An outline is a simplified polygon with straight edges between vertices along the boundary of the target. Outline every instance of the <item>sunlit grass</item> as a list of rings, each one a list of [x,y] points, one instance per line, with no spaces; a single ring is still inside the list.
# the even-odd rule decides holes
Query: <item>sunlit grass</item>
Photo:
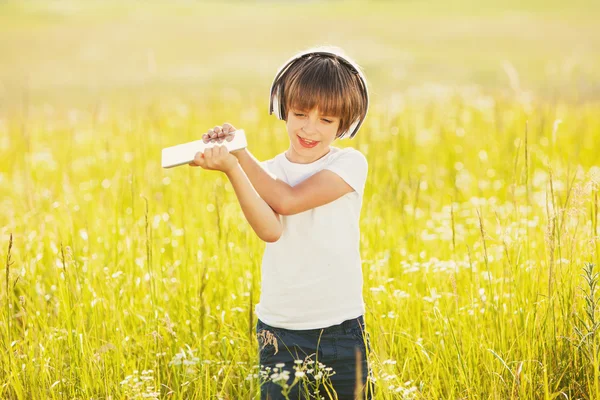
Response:
[[[250,150],[262,161],[287,149],[288,141],[284,124],[267,114],[268,60],[254,72],[256,85],[224,73],[198,86],[202,91],[172,89],[183,83],[167,80],[152,87],[111,89],[120,67],[102,72],[95,97],[78,86],[76,97],[53,86],[60,77],[35,75],[39,88],[5,81],[7,104],[0,109],[0,252],[3,268],[0,293],[0,398],[16,399],[47,398],[199,398],[245,399],[257,395],[260,384],[254,309],[260,294],[260,263],[264,244],[250,230],[225,175],[185,166],[163,171],[160,166],[161,148],[196,139],[213,125],[230,122],[246,131]],[[597,272],[600,264],[599,192],[600,182],[600,104],[593,93],[593,73],[587,86],[564,71],[557,71],[563,82],[548,92],[526,91],[527,83],[511,76],[509,63],[499,89],[496,75],[490,85],[385,84],[387,78],[399,72],[383,62],[364,62],[372,77],[373,100],[366,123],[354,140],[337,142],[336,146],[357,148],[365,154],[370,164],[360,222],[367,328],[371,335],[372,359],[379,399],[484,398],[600,398]],[[20,64],[15,56],[13,66],[0,66],[6,77]],[[594,54],[580,63],[595,72]],[[457,75],[469,77],[478,68],[465,66]],[[458,54],[451,65],[463,62]]]
[[[2,341],[10,351],[2,353],[4,397],[77,396],[88,398],[141,391],[186,396],[243,398],[258,387],[252,379],[257,347],[251,311],[258,298],[261,244],[245,222],[225,175],[184,167],[161,171],[159,153],[164,145],[193,138],[196,130],[243,114],[243,110],[206,110],[211,120],[196,115],[193,104],[182,102],[174,109],[157,103],[145,110],[57,110],[30,114],[26,121],[10,115],[2,122],[2,242],[7,250],[11,232],[14,237],[6,283],[11,301],[2,318]],[[455,91],[451,96],[403,97],[403,106],[391,110],[375,106],[363,131],[353,142],[339,142],[340,146],[352,145],[367,154],[370,168],[361,223],[368,326],[372,334],[372,360],[382,394],[403,393],[430,398],[535,396],[563,391],[571,397],[596,393],[593,364],[577,349],[576,315],[584,319],[581,270],[586,262],[598,262],[598,186],[600,179],[594,129],[600,123],[596,105],[561,105],[552,109],[533,102],[526,107],[515,100],[485,97],[480,93]],[[236,123],[248,131],[250,147],[262,160],[286,149],[283,125],[264,115]]]

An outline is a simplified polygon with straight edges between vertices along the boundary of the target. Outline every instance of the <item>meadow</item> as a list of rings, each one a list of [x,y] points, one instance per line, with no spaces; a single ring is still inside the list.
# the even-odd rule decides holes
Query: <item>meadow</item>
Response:
[[[164,170],[160,165],[161,148],[197,139],[209,128],[227,122],[245,130],[252,153],[262,161],[273,157],[289,146],[284,124],[268,114],[268,90],[277,68],[295,52],[319,44],[339,45],[363,67],[370,84],[371,105],[367,119],[356,138],[335,142],[337,147],[355,146],[368,158],[369,170],[361,217],[361,241],[367,326],[378,399],[600,399],[600,224],[600,5],[590,1],[433,2],[148,2],[0,2],[0,254],[3,266],[0,293],[0,399],[256,399],[260,383],[254,308],[260,296],[260,263],[264,246],[245,220],[225,174],[185,166]],[[298,293],[298,301],[318,293]]]

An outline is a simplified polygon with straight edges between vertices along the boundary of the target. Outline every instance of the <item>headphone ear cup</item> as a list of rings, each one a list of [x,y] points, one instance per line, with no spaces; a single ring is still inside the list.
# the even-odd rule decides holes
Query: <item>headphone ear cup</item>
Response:
[[[279,90],[277,96],[279,107],[278,111],[279,119],[281,120],[285,120],[287,116],[286,114],[285,116],[284,105],[284,100],[282,96],[280,91]]]
[[[361,121],[359,117],[354,123],[352,123],[350,127],[344,132],[338,136],[338,139],[343,139],[347,137],[351,138],[355,135],[356,131],[357,128]]]
[[[273,93],[272,100],[272,110],[276,117],[281,120],[283,119],[282,105],[281,105],[279,93],[279,86],[277,86],[274,91]]]
[[[275,88],[272,88],[270,99],[270,108],[269,113],[271,114],[275,114],[276,117],[278,117],[277,108],[278,108],[278,104],[276,98],[276,92]]]

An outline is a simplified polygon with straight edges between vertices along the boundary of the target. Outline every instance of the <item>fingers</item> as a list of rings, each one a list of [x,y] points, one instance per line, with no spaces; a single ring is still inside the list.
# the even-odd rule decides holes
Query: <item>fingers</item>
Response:
[[[201,166],[202,168],[206,168],[206,161],[202,152],[197,152],[195,155],[194,160],[188,165],[195,166]]]
[[[208,143],[213,141],[217,136],[217,135],[214,131],[214,129],[211,129],[207,131],[207,133],[202,136],[202,139],[204,143]]]
[[[206,148],[202,154],[202,162],[204,163],[202,166],[203,168],[211,170],[214,169],[214,165],[215,159],[216,154],[214,150],[214,147],[209,147],[211,148]]]
[[[215,126],[213,129],[214,134],[213,138],[215,139],[217,143],[222,143],[224,139],[223,139],[226,134],[221,127],[222,126]]]
[[[234,135],[235,129],[231,124],[225,123],[223,127],[223,128],[217,131],[215,127],[213,130],[217,132],[217,139],[217,143],[221,144],[225,141],[231,142],[233,140],[235,133]]]
[[[218,126],[216,126],[216,127],[210,130],[209,131],[209,135],[211,139],[217,139],[219,132],[220,134],[221,128]]]
[[[223,125],[222,131],[226,133],[225,140],[229,142],[230,142],[234,139],[235,133],[234,133],[236,129],[235,128],[232,124],[226,122]]]
[[[218,162],[220,158],[227,155],[228,151],[228,149],[223,145],[218,145],[218,144],[209,149],[205,150],[205,157],[208,161],[209,165],[210,165],[214,162]]]
[[[204,150],[204,158],[207,162],[209,166],[213,162],[217,158],[222,155],[223,155],[223,151],[227,151],[226,147],[218,144]]]
[[[222,130],[226,133],[228,134],[235,131],[236,129],[231,124],[226,122],[226,123],[223,124]]]
[[[204,163],[203,167],[207,169],[215,169],[219,162],[219,158],[223,155],[222,150],[226,148],[224,146],[216,145],[215,146],[205,149],[202,158],[202,162]],[[198,153],[201,154],[203,153]]]
[[[194,157],[193,161],[188,164],[191,166],[200,166],[204,169],[209,170],[217,170],[225,172],[232,167],[232,158],[229,151],[225,145],[214,144],[215,145],[205,149],[204,152],[197,152]]]
[[[222,127],[220,126],[216,126],[213,128],[208,130],[207,133],[202,136],[203,143],[217,143],[221,144],[225,141],[231,142],[234,138],[235,134],[235,127],[229,123],[224,123]]]

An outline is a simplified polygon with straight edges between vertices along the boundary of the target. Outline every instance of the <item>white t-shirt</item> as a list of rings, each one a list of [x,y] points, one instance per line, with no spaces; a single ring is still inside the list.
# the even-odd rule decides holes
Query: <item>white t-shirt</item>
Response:
[[[362,264],[359,250],[360,238],[359,220],[368,166],[365,156],[354,148],[342,148],[330,147],[330,152],[317,161],[307,164],[292,163],[283,152],[270,160],[260,163],[264,168],[293,187],[323,169],[331,170],[344,179],[354,190],[330,203],[293,215],[281,216],[283,231],[279,241],[266,244],[261,270],[262,284],[260,300],[256,307],[258,319],[271,326],[294,330],[317,329],[324,328],[364,314]]]

